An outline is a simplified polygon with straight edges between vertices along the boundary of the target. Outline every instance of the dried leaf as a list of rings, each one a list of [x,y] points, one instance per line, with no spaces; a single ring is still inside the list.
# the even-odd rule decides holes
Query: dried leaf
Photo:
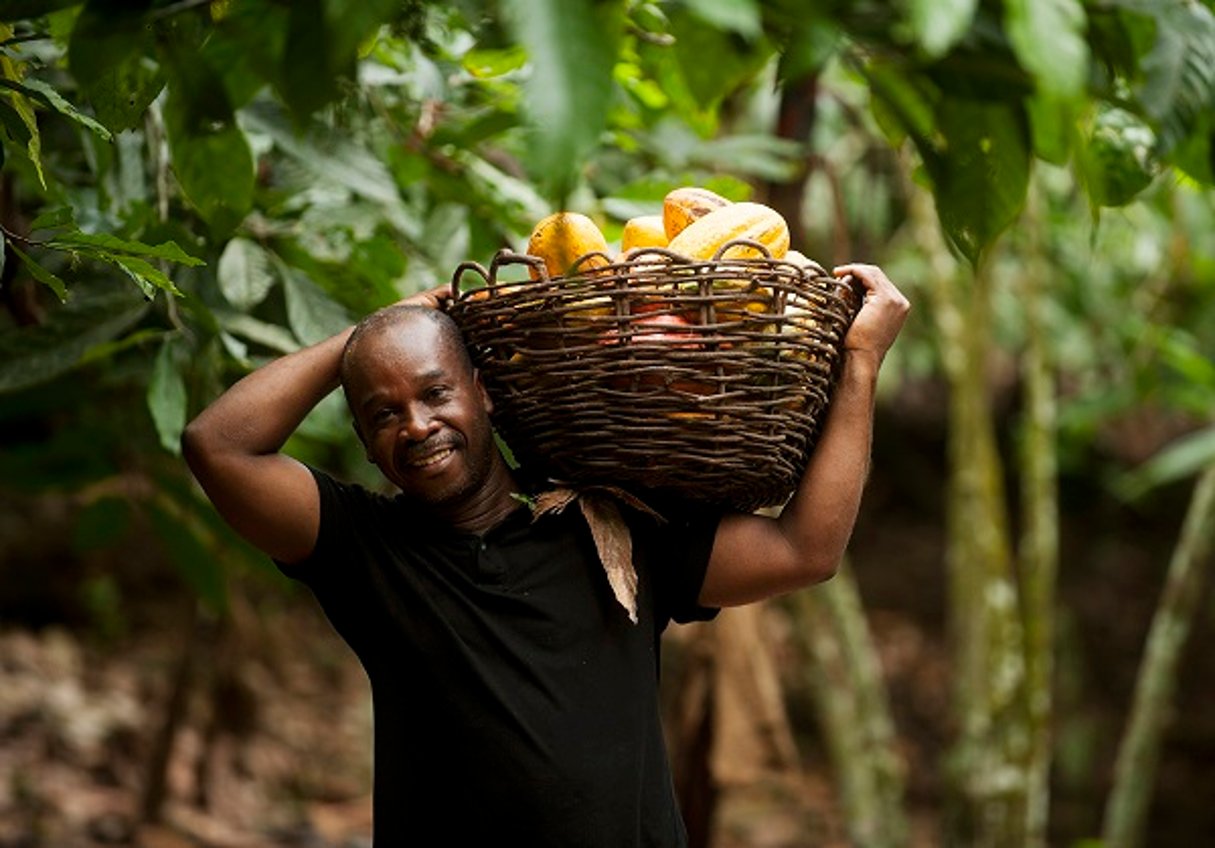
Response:
[[[543,492],[535,497],[533,507],[533,517],[537,518],[543,515],[560,513],[570,503],[578,497],[578,492],[572,489],[558,488]]]
[[[632,544],[629,530],[615,502],[611,498],[585,493],[577,497],[581,510],[590,527],[595,544],[616,600],[624,607],[633,623],[637,624],[637,600],[638,578],[632,562]]]
[[[618,501],[661,522],[666,521],[661,515],[639,499],[624,490],[608,486],[593,486],[578,490],[559,486],[535,496],[531,504],[534,518],[549,514],[559,513],[576,499],[591,530],[597,551],[616,599],[626,611],[634,624],[638,623],[637,602],[638,578],[632,562],[632,543],[629,529],[617,505]]]

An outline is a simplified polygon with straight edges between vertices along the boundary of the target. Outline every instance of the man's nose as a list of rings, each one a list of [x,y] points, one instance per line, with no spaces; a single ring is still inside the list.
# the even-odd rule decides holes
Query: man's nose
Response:
[[[405,436],[411,441],[420,442],[425,440],[436,428],[437,423],[425,408],[420,405],[411,405],[407,411],[406,416],[402,430]]]

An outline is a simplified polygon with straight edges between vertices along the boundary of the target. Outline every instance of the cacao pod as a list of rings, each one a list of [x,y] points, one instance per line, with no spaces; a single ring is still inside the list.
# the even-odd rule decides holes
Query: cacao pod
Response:
[[[683,187],[672,190],[664,198],[662,219],[667,240],[671,240],[696,220],[719,208],[731,205],[731,201],[707,189],[695,187]]]

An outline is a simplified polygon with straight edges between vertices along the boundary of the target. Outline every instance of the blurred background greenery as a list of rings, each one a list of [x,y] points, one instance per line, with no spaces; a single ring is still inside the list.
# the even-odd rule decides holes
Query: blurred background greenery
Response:
[[[1210,632],[1206,580],[1215,528],[1215,13],[1198,0],[904,0],[900,2],[503,0],[499,2],[196,0],[153,2],[0,1],[0,221],[5,243],[0,284],[0,618],[9,686],[0,703],[0,845],[151,844],[355,844],[366,831],[366,692],[309,602],[224,527],[192,483],[176,446],[184,422],[242,374],[407,294],[448,281],[456,264],[522,245],[536,220],[561,207],[591,214],[612,241],[630,216],[656,213],[667,190],[687,184],[773,205],[790,221],[794,248],[824,263],[878,262],[914,301],[913,316],[883,370],[873,476],[848,569],[828,585],[711,630],[673,634],[670,733],[695,845],[1183,845],[1215,837],[1202,761],[1215,742],[1210,666],[1188,637]],[[288,451],[348,478],[378,486],[336,397],[310,415]],[[780,696],[728,706],[742,679],[769,680]],[[705,645],[745,644],[738,660],[705,661]],[[734,768],[766,743],[777,753],[750,770]],[[729,735],[731,709],[753,734]],[[314,712],[290,714],[292,691]]]

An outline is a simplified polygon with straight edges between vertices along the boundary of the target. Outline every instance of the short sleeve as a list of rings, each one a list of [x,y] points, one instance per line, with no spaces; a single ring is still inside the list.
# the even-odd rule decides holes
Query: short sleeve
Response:
[[[637,535],[644,557],[645,567],[654,588],[656,617],[660,627],[672,620],[679,623],[708,620],[716,616],[718,609],[701,605],[699,600],[721,514],[713,510],[699,510],[687,507],[661,510],[665,520],[657,525],[648,522]]]
[[[312,552],[303,560],[293,563],[286,563],[276,560],[275,564],[284,575],[311,586],[324,581],[332,570],[332,563],[340,558],[340,552],[347,547],[343,542],[356,532],[351,519],[352,515],[357,514],[358,502],[366,500],[367,494],[358,487],[341,483],[322,471],[309,467],[318,489],[320,509],[320,520],[317,539]]]
[[[295,563],[275,562],[282,573],[309,586],[330,613],[330,604],[364,604],[375,591],[372,570],[377,559],[382,559],[385,545],[384,529],[400,523],[394,513],[394,499],[373,492],[359,485],[340,482],[322,471],[309,467],[318,488],[320,515],[317,539],[312,552],[304,559]]]
[[[311,555],[296,563],[276,563],[282,573],[308,587],[337,631],[358,654],[363,646],[376,643],[378,630],[383,625],[384,602],[373,572],[382,537],[376,530],[376,525],[384,526],[389,520],[384,517],[391,500],[357,485],[345,484],[316,469],[310,469],[317,483],[320,500],[320,523],[317,540]]]

